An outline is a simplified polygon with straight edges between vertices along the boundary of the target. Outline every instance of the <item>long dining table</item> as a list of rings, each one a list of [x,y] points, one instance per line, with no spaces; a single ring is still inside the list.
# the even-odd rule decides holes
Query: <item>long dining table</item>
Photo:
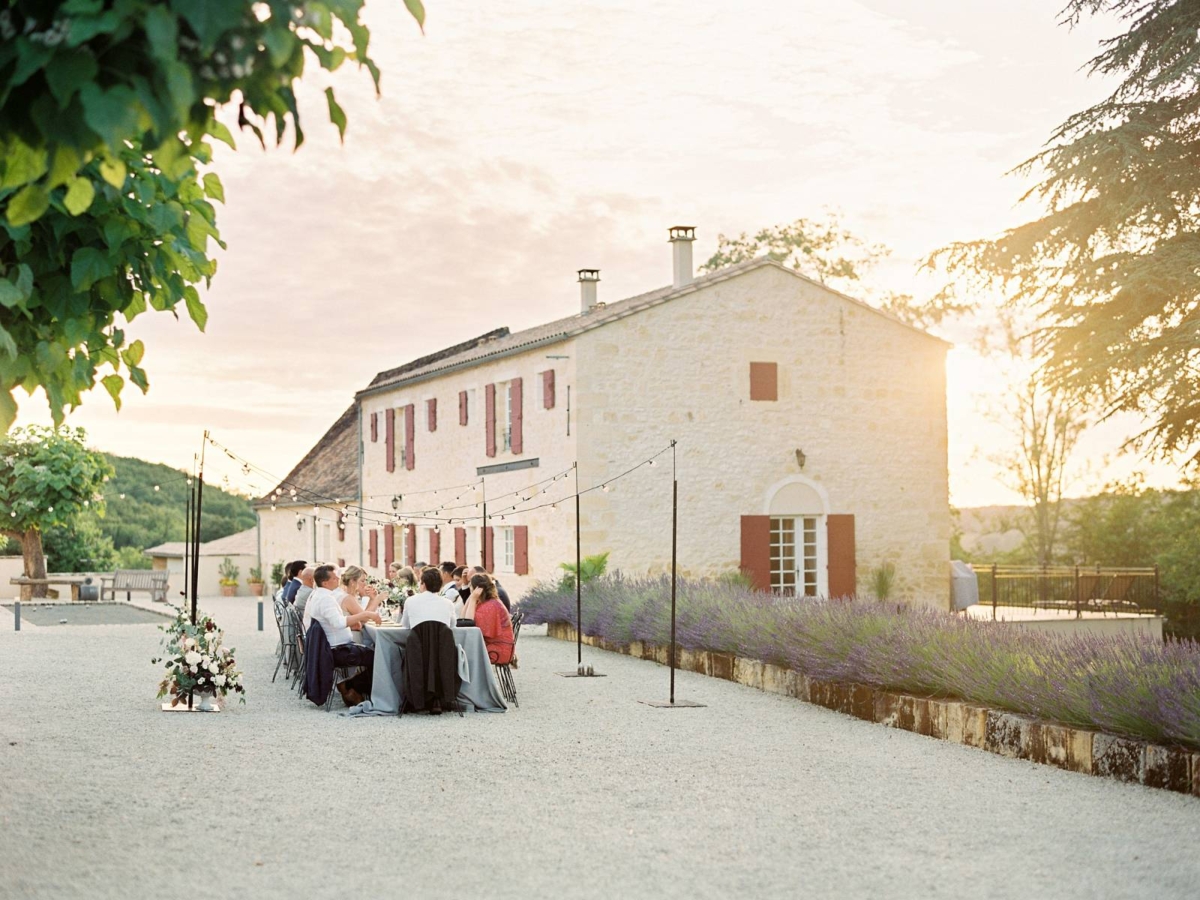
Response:
[[[367,623],[362,630],[363,644],[375,649],[371,698],[342,713],[351,716],[369,716],[398,715],[403,707],[403,669],[405,649],[411,630],[391,623],[379,625]],[[478,627],[451,628],[459,656],[459,671],[462,683],[457,699],[464,709],[491,712],[505,712],[507,708],[494,674],[482,633]]]

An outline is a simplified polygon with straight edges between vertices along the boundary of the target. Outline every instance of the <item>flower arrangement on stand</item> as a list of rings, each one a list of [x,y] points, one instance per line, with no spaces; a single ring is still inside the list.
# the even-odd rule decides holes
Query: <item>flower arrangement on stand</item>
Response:
[[[246,702],[242,671],[237,669],[233,650],[223,646],[223,632],[207,614],[198,614],[196,623],[192,624],[190,616],[183,608],[174,607],[177,616],[170,624],[159,627],[167,634],[163,641],[167,653],[150,661],[155,664],[164,663],[166,674],[159,688],[158,698],[170,695],[170,706],[186,705],[189,693],[193,693],[193,703],[204,709],[215,709],[215,700],[227,696],[231,691],[241,695],[241,703]]]

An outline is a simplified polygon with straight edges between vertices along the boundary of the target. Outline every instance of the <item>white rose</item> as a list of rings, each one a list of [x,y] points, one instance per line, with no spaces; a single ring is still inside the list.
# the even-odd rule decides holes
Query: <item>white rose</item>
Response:
[[[201,654],[193,650],[186,653],[184,658],[185,663],[191,667],[193,672],[195,671],[195,667],[201,660]]]
[[[224,686],[227,680],[225,675],[216,675],[213,679],[214,683],[219,686]]]
[[[219,671],[219,666],[215,660],[210,662],[207,667],[210,672],[215,673]]]
[[[195,667],[194,665],[189,667],[189,669],[190,673],[195,674],[196,674],[198,670],[196,666]]]
[[[228,648],[226,648],[222,647],[220,651],[223,656],[228,656],[230,652]]]

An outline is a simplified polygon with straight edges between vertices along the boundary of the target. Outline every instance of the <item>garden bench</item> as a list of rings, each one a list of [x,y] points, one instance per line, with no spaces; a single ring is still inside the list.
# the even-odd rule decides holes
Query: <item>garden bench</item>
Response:
[[[165,570],[118,570],[111,575],[102,576],[101,600],[105,598],[106,591],[115,601],[117,592],[124,591],[128,602],[132,591],[146,591],[150,593],[154,602],[166,602],[169,573]]]
[[[21,590],[20,598],[23,603],[32,600],[32,588],[36,585],[69,585],[71,592],[71,601],[79,601],[80,585],[86,582],[84,577],[58,577],[34,578],[23,576],[10,578],[10,584],[20,586]],[[58,591],[50,589],[48,595],[50,599],[58,599]]]

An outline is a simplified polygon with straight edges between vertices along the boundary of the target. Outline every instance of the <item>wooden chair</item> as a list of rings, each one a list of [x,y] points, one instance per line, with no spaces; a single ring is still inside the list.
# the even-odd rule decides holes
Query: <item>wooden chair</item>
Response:
[[[493,663],[493,668],[505,699],[512,703],[519,708],[519,701],[510,663],[497,665]],[[516,646],[524,613],[519,610],[511,616],[514,637],[513,652],[514,657],[516,652]]]

